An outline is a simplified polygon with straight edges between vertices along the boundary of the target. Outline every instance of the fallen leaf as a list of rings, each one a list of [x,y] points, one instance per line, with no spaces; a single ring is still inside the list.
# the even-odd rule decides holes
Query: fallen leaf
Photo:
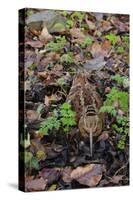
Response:
[[[26,69],[30,67],[31,65],[36,64],[37,60],[37,56],[35,52],[32,50],[25,50],[25,56],[24,54],[25,63],[25,67]]]
[[[103,131],[101,135],[99,136],[97,141],[103,140],[107,140],[109,138],[108,131]]]
[[[31,82],[29,81],[25,81],[24,85],[25,83],[24,87],[25,91],[30,90],[31,90]]]
[[[71,175],[72,169],[71,167],[65,167],[62,172],[62,180],[67,183],[69,183],[73,180],[72,179]]]
[[[45,96],[45,98],[44,102],[46,106],[49,106],[50,105],[52,101],[56,101],[57,99],[56,95],[52,94],[51,96]]]
[[[86,14],[85,20],[90,30],[95,30],[96,28],[95,23],[90,20],[89,21],[87,16]]]
[[[115,176],[115,175],[111,178],[110,182],[114,183],[115,184],[119,184],[119,182],[123,180],[124,175],[119,175]]]
[[[58,181],[59,178],[61,173],[61,169],[59,168],[44,168],[39,172],[41,173],[39,173],[42,178],[43,176],[43,178],[48,184],[52,184],[53,182]]]
[[[36,191],[45,190],[47,184],[47,180],[44,180],[41,176],[41,178],[31,180],[27,180],[25,183],[25,191],[29,192]]]
[[[48,191],[55,191],[57,187],[57,185],[56,184],[52,184],[48,189]]]
[[[70,33],[72,37],[72,41],[75,42],[82,43],[84,40],[86,36],[85,35],[81,30],[80,28],[72,28],[71,30],[70,28]]]
[[[45,71],[41,72],[38,72],[38,76],[44,78],[44,80],[47,76],[49,74]]]
[[[36,153],[36,158],[39,160],[45,160],[47,156],[45,152],[46,151],[40,150],[39,149]]]
[[[95,58],[101,56],[105,56],[106,57],[108,55],[111,48],[111,43],[110,42],[106,40],[107,41],[105,41],[102,43],[101,44],[97,42],[94,42],[91,47],[90,51],[93,57]]]
[[[95,17],[97,21],[101,21],[103,18],[104,14],[102,13],[100,13],[96,12],[98,13],[93,13],[93,14]]]
[[[112,27],[110,22],[105,20],[104,19],[101,23],[101,26],[99,28],[101,32],[105,32],[109,31],[114,27]]]
[[[34,138],[36,139],[31,139],[31,144],[30,151],[34,153],[34,155],[35,153],[38,158],[39,158],[41,152],[44,152],[43,156],[45,157],[46,156],[45,147],[42,145],[40,140],[42,139],[40,138]]]
[[[36,111],[32,110],[27,110],[26,114],[26,118],[30,124],[31,123],[32,123],[40,119],[40,113],[39,115]]]
[[[29,45],[34,48],[39,48],[43,47],[44,44],[40,41],[38,40],[29,40],[31,41],[27,41],[26,44]]]
[[[110,22],[114,25],[118,32],[125,32],[129,31],[129,27],[127,23],[123,22],[120,21],[118,17],[112,16],[110,21],[112,21]]]
[[[71,176],[71,178],[76,180],[77,181],[81,184],[86,185],[90,187],[93,187],[97,185],[101,179],[102,177],[103,171],[104,173],[104,169],[103,165],[99,164],[89,164],[83,167],[78,167],[72,171]]]
[[[60,57],[61,56],[57,53],[55,52],[52,52],[48,53],[40,59],[40,61],[39,66],[42,66],[42,68],[46,69],[46,68],[49,64],[54,62],[58,60]],[[41,67],[37,67],[39,68]]]
[[[45,43],[49,41],[53,38],[51,34],[49,34],[47,27],[44,27],[43,30],[42,30],[40,35],[39,36],[40,41],[43,41],[41,42]]]
[[[104,67],[106,63],[103,56],[98,56],[100,57],[97,57],[93,59],[88,60],[83,66],[85,70],[90,71],[103,69],[101,68]]]

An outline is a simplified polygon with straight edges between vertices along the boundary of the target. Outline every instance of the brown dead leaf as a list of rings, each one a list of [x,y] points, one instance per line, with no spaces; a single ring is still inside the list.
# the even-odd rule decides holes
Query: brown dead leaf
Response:
[[[40,41],[38,40],[29,40],[31,41],[27,41],[26,44],[29,45],[34,48],[39,48],[43,47],[44,44]]]
[[[31,180],[27,180],[25,184],[25,191],[29,192],[36,191],[45,190],[47,184],[47,180],[44,180],[42,177],[37,179]]]
[[[49,72],[44,71],[42,72],[38,72],[38,76],[45,79],[46,77],[47,79],[48,73]]]
[[[72,37],[72,41],[75,42],[77,42],[82,43],[84,40],[86,36],[85,35],[81,30],[80,28],[72,28],[71,30],[70,28],[70,33]]]
[[[70,167],[65,167],[62,172],[62,180],[67,183],[70,183],[72,180],[71,176],[72,170],[72,168]]]
[[[47,27],[44,27],[43,30],[42,30],[40,35],[39,36],[40,42],[41,40],[44,44],[49,41],[53,38],[51,34],[49,34]]]
[[[107,140],[109,137],[108,131],[103,131],[101,135],[99,136],[97,141],[103,140]]]
[[[26,115],[26,119],[31,123],[32,123],[40,119],[40,113],[39,115],[36,111],[32,110],[27,110]]]
[[[93,187],[97,185],[101,179],[102,177],[103,171],[104,173],[104,169],[103,165],[99,164],[89,164],[83,167],[78,167],[72,171],[71,176],[71,178],[76,180],[77,181],[81,184],[86,185],[90,187]]]
[[[102,55],[97,57],[86,61],[86,64],[85,62],[83,66],[84,68],[84,69],[88,71],[99,70],[99,71],[105,66],[106,62],[104,59],[104,58]]]
[[[57,99],[56,95],[52,94],[51,96],[45,96],[45,98],[44,102],[46,106],[48,106],[52,103],[51,102],[58,100]]]
[[[126,23],[119,20],[118,17],[112,16],[110,21],[112,21],[110,22],[114,25],[118,32],[125,32],[129,31],[129,25]]]
[[[105,56],[105,58],[108,54],[111,48],[111,45],[109,41],[104,41],[104,42],[100,44],[101,43],[95,42],[93,43],[91,47],[91,50],[90,51],[93,57],[95,58],[101,56]]]
[[[86,14],[85,20],[90,30],[95,30],[96,28],[95,23],[93,21],[89,20],[88,19],[87,15]]]
[[[59,178],[61,173],[61,169],[59,168],[43,168],[39,173],[48,184],[52,184],[53,182],[58,181]]]
[[[115,176],[115,175],[111,178],[110,182],[114,183],[115,184],[119,184],[119,182],[123,180],[124,175],[119,175]]]
[[[42,145],[40,140],[42,139],[40,138],[34,138],[36,139],[31,139],[31,144],[30,151],[35,154],[37,155],[37,152],[40,151],[44,152],[45,155],[43,156],[46,157],[46,154],[45,147]]]
[[[113,28],[111,25],[112,24],[108,21],[104,20],[101,22],[101,26],[99,28],[101,32],[105,32],[104,31],[106,32]]]
[[[58,53],[54,52],[49,52],[51,53],[47,53],[45,57],[43,57],[40,61],[40,65],[45,67],[51,62],[57,61],[60,57],[60,55]]]

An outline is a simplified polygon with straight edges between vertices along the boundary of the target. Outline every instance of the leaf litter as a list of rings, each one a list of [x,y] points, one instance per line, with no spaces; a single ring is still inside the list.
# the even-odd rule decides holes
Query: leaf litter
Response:
[[[22,151],[26,151],[27,159],[33,159],[37,164],[38,168],[31,167],[26,165],[26,180],[25,185],[26,191],[53,190],[93,187],[124,185],[129,184],[129,165],[128,161],[129,155],[128,149],[129,149],[128,140],[125,148],[121,151],[117,149],[117,138],[111,126],[114,119],[107,116],[105,118],[105,122],[103,131],[99,137],[94,139],[93,149],[95,153],[91,159],[89,152],[89,141],[81,141],[78,127],[74,127],[65,135],[63,128],[58,131],[52,129],[48,135],[41,135],[39,131],[40,123],[55,113],[56,117],[60,117],[59,108],[66,100],[68,94],[72,84],[73,79],[76,73],[84,71],[90,74],[89,79],[96,87],[104,101],[108,92],[110,92],[112,86],[116,86],[116,82],[109,78],[113,75],[118,74],[129,77],[129,15],[120,15],[101,13],[90,13],[68,12],[64,13],[60,11],[48,11],[46,14],[54,24],[49,26],[46,18],[45,27],[42,32],[38,31],[30,31],[26,23],[25,46],[25,86],[26,122],[25,127],[26,135],[30,135],[30,139],[23,139],[22,143],[27,142],[27,146],[21,145]],[[33,8],[32,13],[37,15],[40,20],[40,14],[41,10],[34,10]],[[46,48],[51,41],[53,46],[48,49]],[[61,62],[61,57],[65,54],[66,59]],[[127,91],[129,87],[129,83],[123,90]],[[64,22],[67,22],[68,26],[64,28]],[[114,38],[120,38],[114,42]],[[62,42],[61,47],[58,41]],[[56,16],[54,20],[52,16]],[[66,55],[69,51],[69,56]],[[29,163],[29,160],[25,162]]]

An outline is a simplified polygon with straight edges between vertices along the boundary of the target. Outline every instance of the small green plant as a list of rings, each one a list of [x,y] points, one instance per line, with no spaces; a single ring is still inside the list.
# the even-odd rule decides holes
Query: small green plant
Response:
[[[62,85],[63,87],[66,83],[63,77],[59,78],[57,81],[58,85],[62,87]]]
[[[118,149],[123,150],[125,147],[126,141],[129,131],[129,124],[128,117],[126,116],[117,116],[116,119],[116,123],[112,124],[112,128],[114,129],[116,133],[119,133],[120,137],[120,138],[117,145]]]
[[[40,127],[39,132],[43,134],[44,135],[48,135],[50,131],[54,130],[54,129],[58,131],[59,129],[63,128],[64,132],[68,132],[72,126],[74,126],[76,124],[75,117],[75,112],[72,111],[71,106],[70,104],[66,103],[64,103],[64,104],[60,106],[58,113],[60,114],[57,115],[56,113],[58,112],[54,112],[54,115],[52,117],[48,117],[46,121],[42,122]]]
[[[73,55],[72,52],[68,52],[67,54],[63,54],[60,59],[61,63],[65,63],[69,64],[74,63]]]
[[[92,44],[93,41],[91,37],[87,36],[84,40],[82,44],[81,45],[82,48],[86,48],[87,46]]]
[[[117,53],[120,54],[124,53],[125,52],[124,47],[120,46],[119,45],[116,49]]]
[[[122,85],[124,88],[129,87],[129,80],[127,76],[121,76],[118,74],[116,75],[111,77],[112,80],[116,81],[118,85]]]
[[[111,33],[105,36],[105,38],[109,40],[112,44],[114,47],[115,45],[118,41],[118,36],[114,35],[116,34]]]
[[[77,18],[80,23],[83,21],[85,14],[85,13],[75,11],[74,13],[73,11],[73,14],[71,16],[72,19]]]
[[[106,113],[107,113],[115,117],[117,113],[116,108],[115,110],[114,106],[105,105],[101,107],[99,112]]]
[[[66,40],[65,36],[60,37],[62,36],[57,36],[55,39],[55,41],[50,41],[50,42],[46,44],[46,49],[48,49],[52,51],[59,51],[63,49],[67,41]]]
[[[112,116],[114,117],[114,119],[112,125],[113,130],[120,136],[117,146],[118,149],[123,150],[125,147],[129,129],[128,111],[128,101],[129,97],[127,92],[121,91],[121,90],[114,87],[113,87],[111,91],[106,95],[106,99],[103,106],[101,107],[99,112],[107,113]],[[115,80],[118,85],[122,85],[127,77],[118,75],[116,75],[111,77],[112,80]]]
[[[73,20],[69,19],[66,21],[66,27],[68,28],[72,28],[74,24]]]
[[[46,121],[42,122],[40,128],[39,132],[43,134],[48,135],[49,131],[52,131],[53,129],[58,130],[59,130],[59,129],[61,125],[61,124],[56,115],[55,115],[51,117],[48,117]]]
[[[75,111],[74,113],[71,109],[71,105],[67,103],[64,103],[60,108],[60,120],[62,124],[63,128],[64,131],[67,132],[69,131],[70,127],[74,126],[75,124],[76,126],[75,115]]]
[[[129,43],[129,36],[127,35],[123,36],[122,37],[122,41],[126,44],[128,45]]]
[[[118,89],[114,87],[113,87],[109,94],[105,95],[107,96],[105,103],[104,101],[104,106],[115,106],[116,103],[119,104],[119,107],[122,111],[127,112],[128,110],[128,101],[129,97],[127,92],[121,91]]]

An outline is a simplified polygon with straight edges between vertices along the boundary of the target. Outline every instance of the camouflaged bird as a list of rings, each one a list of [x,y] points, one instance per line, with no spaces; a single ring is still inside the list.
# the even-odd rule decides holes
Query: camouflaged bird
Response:
[[[99,94],[96,90],[95,86],[89,82],[87,73],[78,73],[75,77],[73,81],[72,86],[68,95],[67,100],[72,106],[74,110],[76,113],[76,118],[80,132],[81,136],[84,138],[89,137],[90,139],[90,153],[92,157],[92,154],[93,136],[97,136],[101,133],[103,126],[103,114],[99,113],[99,110],[103,103],[101,98]]]

